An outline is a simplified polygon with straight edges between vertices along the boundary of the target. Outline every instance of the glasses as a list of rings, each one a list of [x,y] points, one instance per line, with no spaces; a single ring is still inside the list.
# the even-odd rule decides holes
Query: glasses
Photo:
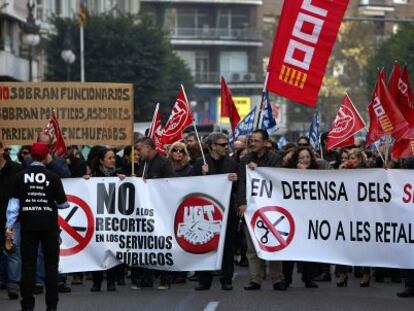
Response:
[[[177,153],[177,152],[180,153],[184,153],[184,150],[182,149],[178,149],[174,148],[173,147],[172,152]]]
[[[220,143],[215,143],[215,144],[224,148],[225,147],[228,145],[228,142],[224,143],[222,143],[218,144]]]
[[[309,144],[307,143],[298,143],[298,146],[309,146]]]
[[[28,155],[29,153],[29,151],[23,151],[22,150],[21,155]]]

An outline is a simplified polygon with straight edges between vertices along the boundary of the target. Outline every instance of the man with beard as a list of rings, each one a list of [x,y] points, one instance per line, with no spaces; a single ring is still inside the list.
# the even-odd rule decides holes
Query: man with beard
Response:
[[[201,152],[197,137],[195,132],[192,132],[188,133],[185,139],[185,143],[190,157],[190,164],[193,165],[194,165],[196,161],[200,156],[201,158]]]
[[[158,154],[154,140],[148,137],[141,137],[136,143],[136,147],[141,161],[137,171],[137,177],[141,177],[144,179],[167,178],[176,176],[171,162],[166,157],[162,157]],[[142,268],[132,268],[131,271],[134,285],[131,289],[135,290],[144,287],[153,287],[154,270]],[[159,290],[165,290],[170,289],[171,275],[168,271],[161,271]]]
[[[278,155],[269,151],[266,147],[266,142],[269,138],[268,133],[264,130],[258,129],[253,132],[249,142],[249,147],[251,151],[242,160],[240,166],[240,179],[238,193],[237,197],[238,201],[240,215],[243,215],[247,207],[246,196],[246,165],[250,169],[254,169],[257,167],[282,167],[282,158]],[[249,264],[250,282],[247,286],[244,287],[245,290],[259,290],[261,287],[261,283],[264,277],[264,271],[265,261],[259,259],[254,248],[254,246],[248,231],[246,231],[247,247],[247,256]],[[286,290],[286,285],[283,279],[282,268],[281,262],[277,261],[270,261],[269,266],[270,274],[274,290]]]
[[[227,226],[222,265],[223,276],[220,280],[223,290],[233,290],[232,281],[234,270],[234,254],[235,238],[238,220],[237,216],[236,203],[237,184],[238,176],[238,163],[236,162],[227,155],[228,149],[228,139],[224,134],[218,133],[213,133],[208,136],[207,141],[209,152],[205,157],[206,164],[201,157],[197,160],[194,166],[194,175],[198,176],[205,175],[228,174],[228,179],[233,182],[232,190],[229,209]],[[198,290],[208,290],[211,286],[213,278],[211,271],[203,271],[199,273],[199,286],[194,289]]]

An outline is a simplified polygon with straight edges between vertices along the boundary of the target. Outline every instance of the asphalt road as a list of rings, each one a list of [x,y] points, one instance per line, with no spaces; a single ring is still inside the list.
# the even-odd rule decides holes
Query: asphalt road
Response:
[[[194,292],[195,282],[173,285],[170,290],[162,291],[154,289],[145,289],[138,291],[131,291],[128,285],[131,280],[127,280],[127,286],[118,286],[116,292],[108,292],[90,293],[91,281],[87,281],[84,285],[72,286],[72,294],[60,294],[59,310],[90,310],[107,311],[146,310],[151,311],[174,310],[180,311],[189,310],[204,310],[208,311],[221,310],[324,310],[343,311],[358,310],[382,310],[386,311],[403,310],[414,310],[414,298],[401,299],[396,296],[396,292],[402,289],[402,284],[393,284],[388,280],[384,283],[378,283],[372,282],[370,288],[360,288],[358,279],[351,277],[347,288],[336,288],[336,281],[328,282],[319,282],[320,288],[316,289],[306,289],[297,274],[291,287],[285,292],[274,291],[269,280],[264,281],[261,290],[252,292],[243,290],[243,286],[247,284],[248,280],[247,268],[236,268],[233,291],[222,291],[217,277],[210,291]],[[0,291],[0,311],[20,310],[19,300],[12,301],[8,300],[7,291]],[[39,295],[35,297],[37,304],[35,310],[45,310],[44,295]]]

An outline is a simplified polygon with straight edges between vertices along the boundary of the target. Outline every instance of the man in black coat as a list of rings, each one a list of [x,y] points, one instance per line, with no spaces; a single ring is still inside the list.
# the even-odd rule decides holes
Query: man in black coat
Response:
[[[232,290],[232,281],[234,270],[234,257],[235,239],[238,221],[236,206],[236,198],[238,174],[238,163],[236,162],[227,155],[228,147],[228,139],[224,134],[218,133],[213,133],[208,136],[207,141],[208,148],[210,153],[205,158],[206,164],[202,158],[199,158],[194,165],[194,175],[198,176],[203,175],[228,174],[229,180],[233,182],[232,190],[229,209],[227,226],[222,265],[223,278],[220,279],[223,290]],[[212,273],[208,271],[199,272],[199,285],[195,290],[206,290],[210,288],[212,283]]]
[[[154,140],[148,137],[141,137],[135,144],[141,160],[137,170],[137,177],[141,177],[144,179],[167,178],[175,176],[175,171],[170,161],[166,158],[162,157],[158,154]],[[154,272],[150,269],[138,268],[132,268],[131,271],[134,285],[130,288],[134,290],[142,287],[153,287],[153,276]],[[166,290],[170,288],[171,278],[171,274],[162,270],[160,278],[160,284],[158,287],[159,290]]]
[[[242,216],[247,208],[246,195],[246,166],[250,169],[254,169],[257,167],[282,167],[282,160],[281,156],[267,150],[265,143],[269,138],[268,133],[264,130],[259,129],[254,131],[249,141],[249,147],[251,151],[242,160],[240,166],[240,179],[237,199],[240,213]],[[258,257],[249,233],[246,229],[247,251],[247,256],[249,264],[250,282],[245,288],[245,290],[260,290],[264,272],[263,266],[266,263]],[[286,285],[283,279],[282,268],[281,262],[277,261],[270,261],[269,264],[270,276],[275,290],[286,290]]]
[[[48,144],[37,142],[32,145],[31,151],[33,160],[30,167],[17,174],[7,209],[6,238],[12,239],[16,237],[13,228],[16,222],[20,221],[21,231],[21,246],[22,274],[20,286],[22,310],[33,310],[35,301],[33,296],[34,292],[36,265],[39,243],[41,243],[45,263],[46,281],[46,300],[47,310],[56,310],[58,299],[58,273],[59,251],[59,241],[58,208],[65,208],[69,207],[61,180],[57,175],[46,168],[46,159],[49,152]]]
[[[0,140],[0,248],[5,244],[5,237],[4,230],[6,223],[6,215],[7,205],[11,194],[13,183],[17,173],[21,169],[20,165],[10,160],[9,156],[5,153],[5,147]],[[6,255],[0,252],[0,257],[3,257],[0,262],[5,263],[0,268],[2,271],[1,275],[3,276],[2,285],[6,286],[8,291],[8,295],[10,299],[18,299],[18,290],[20,279],[20,260],[19,241],[15,240],[15,246],[11,254]],[[15,224],[14,231],[19,232],[19,224]]]

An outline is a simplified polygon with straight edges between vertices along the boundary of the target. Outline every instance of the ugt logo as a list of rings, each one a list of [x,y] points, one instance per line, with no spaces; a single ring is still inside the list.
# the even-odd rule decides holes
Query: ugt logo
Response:
[[[345,106],[341,106],[334,121],[332,129],[329,135],[330,137],[339,139],[347,136],[352,130],[354,126],[354,121],[355,119],[352,110]]]
[[[214,251],[218,248],[221,230],[223,224],[224,208],[218,201],[204,194],[197,193],[191,194],[184,198],[177,210],[174,225],[174,230],[177,241],[181,248],[188,252],[198,254],[202,254]]]
[[[177,100],[173,108],[171,119],[170,125],[169,127],[164,129],[164,136],[169,136],[174,137],[179,134],[180,128],[178,125],[187,122],[186,118],[188,118],[187,108],[186,102],[181,99],[177,99]]]

